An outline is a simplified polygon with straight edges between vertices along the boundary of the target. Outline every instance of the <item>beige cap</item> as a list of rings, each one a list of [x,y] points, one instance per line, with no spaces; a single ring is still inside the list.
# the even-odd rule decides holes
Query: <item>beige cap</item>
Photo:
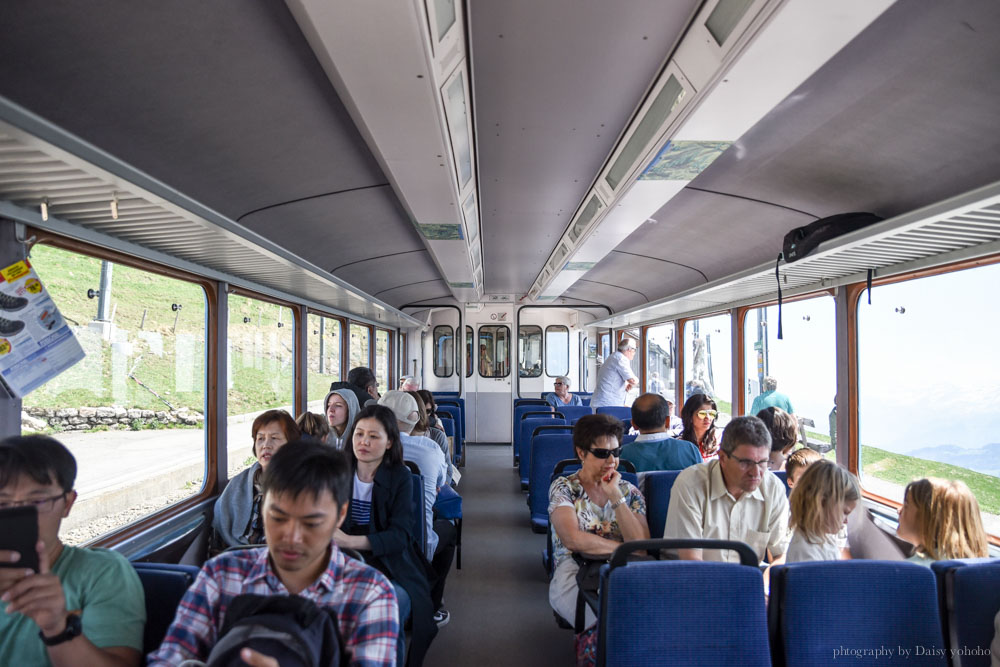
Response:
[[[397,390],[391,390],[383,394],[377,404],[387,407],[392,410],[396,417],[397,421],[410,425],[415,425],[419,419],[418,407],[413,396],[405,392]]]

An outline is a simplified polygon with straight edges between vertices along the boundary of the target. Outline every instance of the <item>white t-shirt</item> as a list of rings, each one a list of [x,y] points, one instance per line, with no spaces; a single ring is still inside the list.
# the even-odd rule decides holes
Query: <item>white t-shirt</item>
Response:
[[[370,521],[371,504],[372,498],[373,482],[362,482],[355,472],[351,508],[351,519],[354,524],[359,525],[368,525]]]
[[[838,534],[825,534],[820,544],[810,542],[803,530],[795,529],[791,538],[786,555],[786,563],[810,561],[840,560],[840,548]]]

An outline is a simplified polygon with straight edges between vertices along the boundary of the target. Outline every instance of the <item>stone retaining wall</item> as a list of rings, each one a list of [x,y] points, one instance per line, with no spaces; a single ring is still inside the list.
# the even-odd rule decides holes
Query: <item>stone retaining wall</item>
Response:
[[[204,418],[201,413],[184,408],[179,410],[163,411],[128,409],[118,406],[111,407],[89,407],[52,409],[29,407],[21,412],[22,430],[38,431],[50,427],[64,431],[87,430],[102,426],[114,430],[139,430],[161,426],[172,425],[202,426]]]

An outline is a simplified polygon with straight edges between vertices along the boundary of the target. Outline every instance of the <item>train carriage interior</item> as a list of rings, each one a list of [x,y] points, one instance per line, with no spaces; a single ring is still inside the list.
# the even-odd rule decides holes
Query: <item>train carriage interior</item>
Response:
[[[60,439],[77,457],[79,500],[61,535],[64,543],[112,548],[135,562],[203,564],[214,503],[229,479],[255,462],[249,424],[265,409],[321,412],[329,386],[360,365],[373,369],[382,393],[408,378],[438,396],[462,495],[460,564],[449,574],[445,600],[452,617],[428,649],[427,664],[572,664],[573,633],[558,624],[548,603],[550,536],[528,505],[534,418],[568,433],[576,414],[552,415],[542,400],[561,381],[585,398],[622,340],[637,347],[624,409],[642,392],[660,393],[680,409],[693,393],[714,397],[720,428],[750,410],[771,376],[796,405],[800,443],[853,472],[875,524],[893,537],[906,483],[926,476],[962,479],[978,500],[993,559],[1000,556],[1000,359],[996,344],[1000,255],[1000,6],[995,0],[621,0],[460,0],[91,2],[4,0],[0,10],[0,269],[27,258],[85,353],[83,360],[20,393],[10,377],[19,327],[14,314],[0,309],[0,437],[40,432]],[[801,259],[787,257],[786,233],[849,212],[874,214],[865,227],[830,235]],[[601,626],[602,652],[623,642]],[[795,571],[790,567],[780,591],[793,595]],[[780,659],[772,626],[769,665]]]

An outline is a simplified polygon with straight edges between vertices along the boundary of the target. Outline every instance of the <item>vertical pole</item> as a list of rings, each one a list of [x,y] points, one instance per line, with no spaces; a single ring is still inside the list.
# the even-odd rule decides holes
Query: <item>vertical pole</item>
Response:
[[[856,446],[860,458],[860,443],[850,443],[852,411],[856,409],[851,400],[851,392],[854,379],[850,374],[853,366],[851,342],[854,332],[849,329],[849,313],[848,290],[844,285],[836,289],[835,298],[836,364],[837,374],[836,406],[837,410],[835,425],[837,433],[836,456],[837,462],[850,470],[850,447]],[[859,470],[852,470],[856,475]]]
[[[113,264],[105,259],[101,264],[100,283],[99,288],[97,322],[110,322],[110,312],[112,281]]]
[[[295,416],[307,411],[308,358],[308,349],[307,310],[306,306],[300,305],[295,310],[293,315],[295,338],[294,348],[295,370],[294,378]]]
[[[212,347],[210,359],[214,369],[209,369],[209,385],[207,395],[208,411],[205,422],[206,428],[214,430],[214,442],[210,431],[209,443],[214,446],[216,455],[216,465],[214,473],[217,489],[221,491],[228,479],[228,367],[229,363],[228,346],[228,283],[217,283],[215,313],[209,313],[209,334]]]
[[[325,325],[326,317],[319,317],[319,368],[318,368],[320,375],[325,374]],[[308,326],[308,318],[306,323]]]
[[[22,402],[20,398],[16,398],[9,394],[5,387],[0,383],[0,438],[20,435],[21,414]],[[18,241],[14,222],[0,218],[0,268],[6,267],[25,258],[25,245]]]

